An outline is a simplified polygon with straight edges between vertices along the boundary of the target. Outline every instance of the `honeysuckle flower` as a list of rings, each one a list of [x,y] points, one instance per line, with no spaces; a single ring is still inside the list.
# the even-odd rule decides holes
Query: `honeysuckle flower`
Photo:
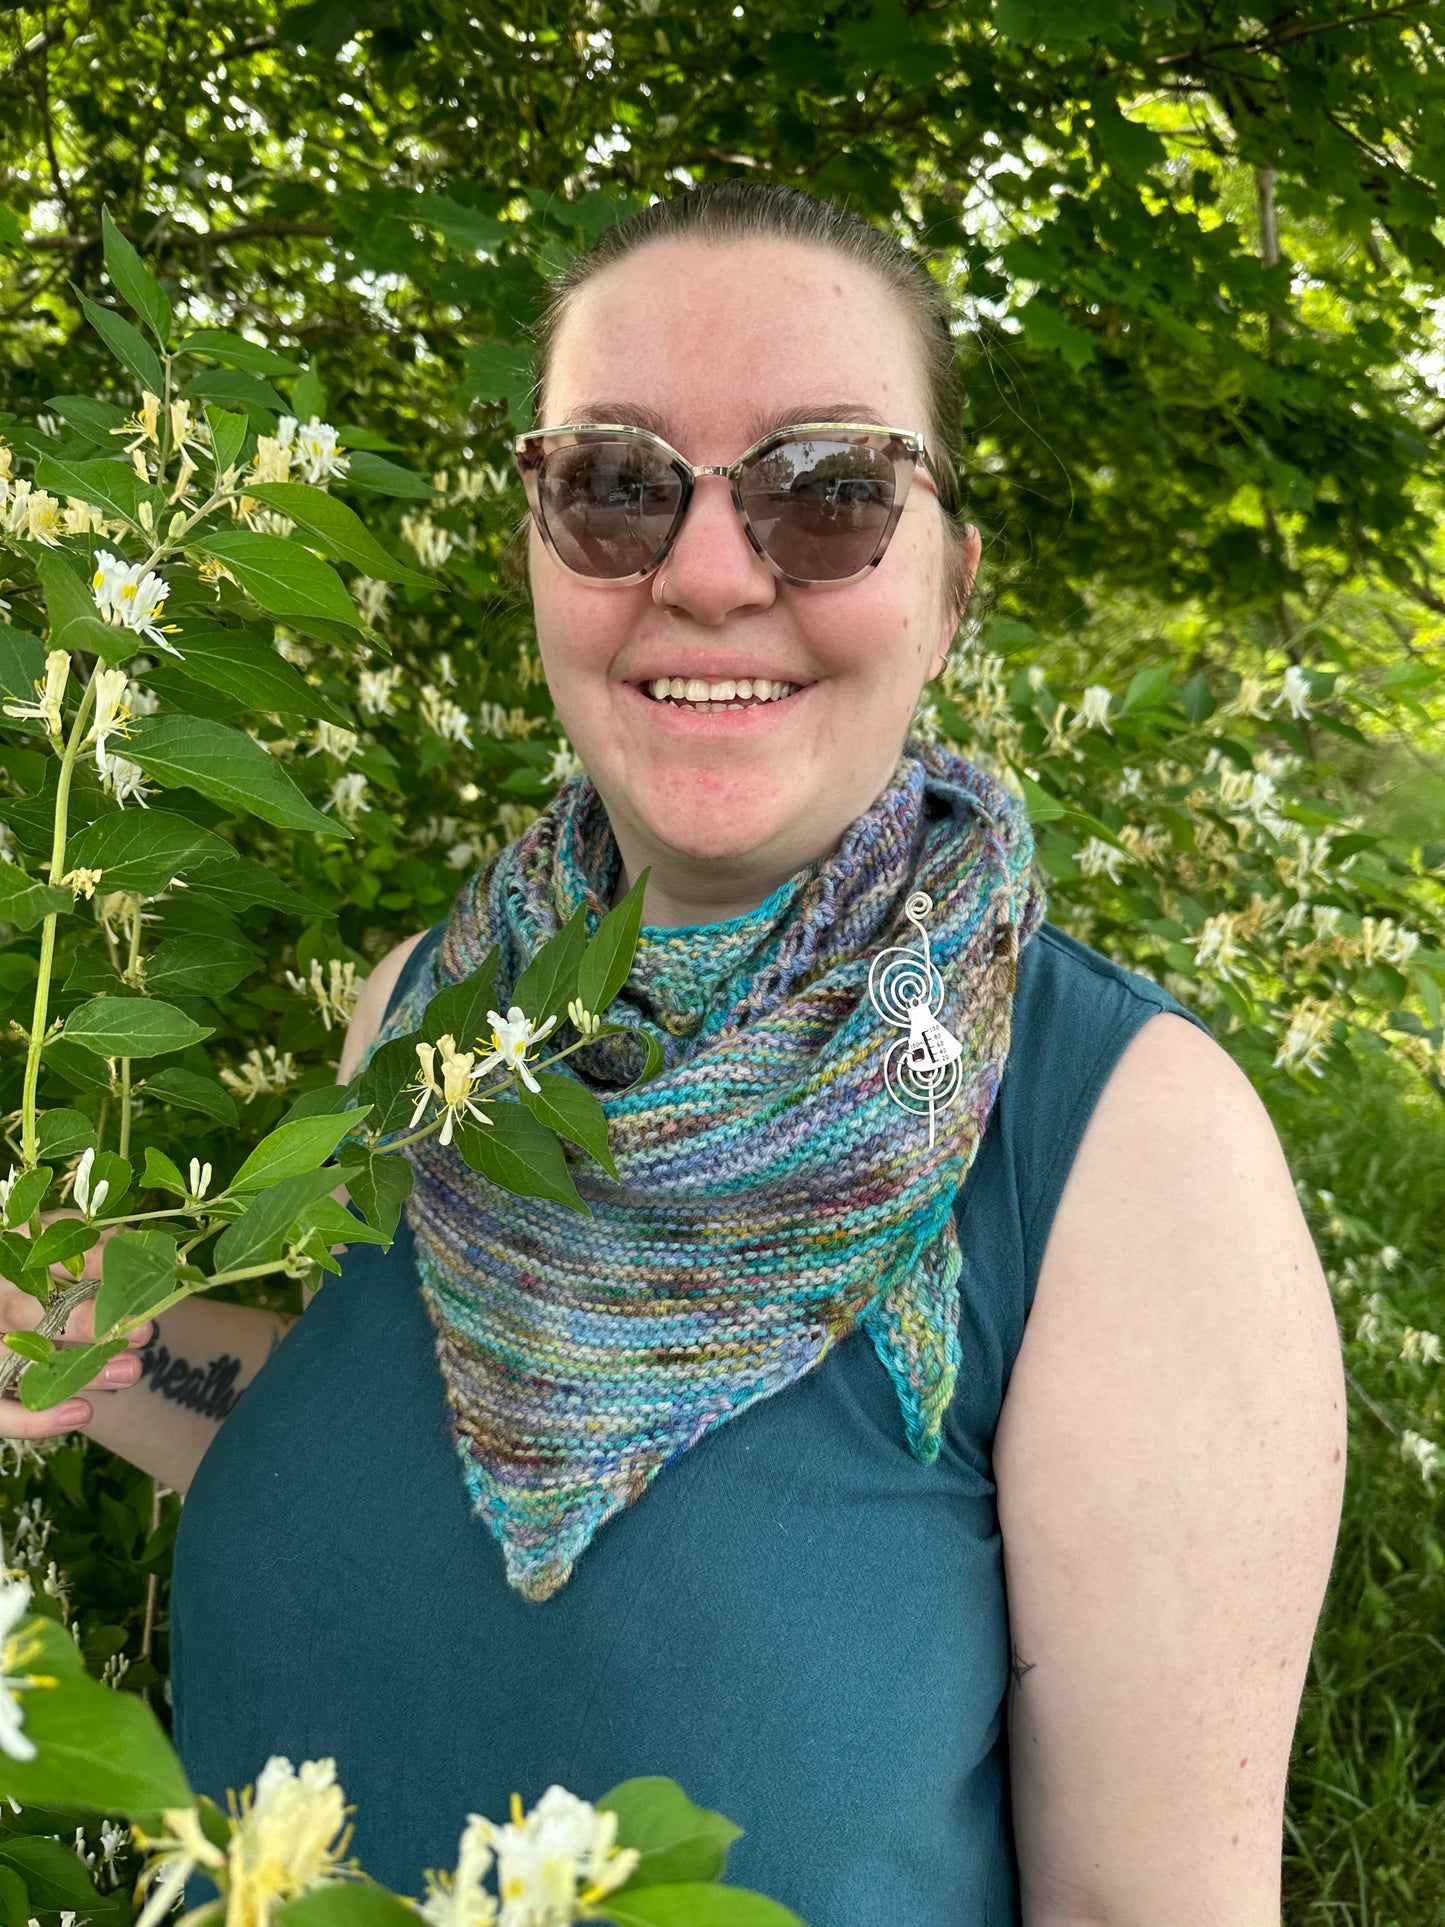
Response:
[[[74,497],[68,497],[63,518],[64,534],[75,536],[106,533],[106,524],[102,512],[94,505]]]
[[[468,747],[473,747],[467,715],[453,700],[444,696],[432,683],[425,683],[419,693],[419,709],[423,720],[441,739],[463,743]]]
[[[394,665],[377,670],[364,669],[359,672],[357,690],[357,705],[370,716],[389,715],[395,712],[397,691],[402,679],[402,670]]]
[[[91,586],[97,607],[106,622],[141,634],[171,655],[179,657],[181,653],[168,640],[157,620],[164,610],[167,588],[162,578],[139,564],[129,566],[109,551],[97,551],[96,567]]]
[[[1445,1470],[1445,1455],[1436,1444],[1407,1427],[1401,1436],[1400,1449],[1402,1458],[1416,1465],[1428,1488],[1434,1477]]]
[[[1226,980],[1235,974],[1234,963],[1248,954],[1238,942],[1238,915],[1231,912],[1220,912],[1208,918],[1197,936],[1182,939],[1186,944],[1195,946],[1196,965],[1199,970],[1209,970]]]
[[[450,531],[436,526],[428,512],[424,511],[419,514],[407,513],[402,516],[400,526],[402,536],[414,549],[422,566],[437,570],[444,565],[456,544],[457,539]]]
[[[582,772],[583,766],[569,742],[564,735],[560,740],[545,775],[545,780],[552,783],[561,783]]]
[[[346,1024],[354,1012],[362,987],[356,976],[356,965],[332,958],[324,971],[320,959],[312,958],[307,979],[303,980],[290,970],[285,971],[286,982],[296,993],[315,1002],[326,1029],[331,1031],[333,1020]]]
[[[73,1196],[82,1213],[89,1218],[99,1213],[109,1190],[108,1180],[101,1179],[92,1190],[91,1175],[96,1154],[94,1147],[90,1147],[82,1154],[75,1171],[73,1187]]]
[[[455,687],[458,680],[449,651],[440,651],[437,656],[436,663],[438,678],[444,687]]]
[[[467,866],[476,860],[477,854],[476,846],[471,840],[462,840],[455,843],[448,848],[445,859],[448,866],[457,870]]]
[[[258,1096],[278,1092],[290,1085],[299,1074],[290,1050],[278,1056],[276,1046],[267,1044],[263,1049],[252,1047],[237,1068],[223,1067],[217,1072],[221,1082],[248,1102]]]
[[[1292,664],[1286,669],[1280,691],[1276,696],[1272,707],[1277,708],[1283,703],[1288,706],[1292,718],[1299,720],[1309,717],[1313,692],[1307,673],[1298,664]]]
[[[128,801],[134,800],[144,808],[148,806],[146,799],[148,793],[144,771],[137,765],[120,756],[106,754],[100,761],[100,774],[103,787],[112,794],[119,805],[123,806]]]
[[[1299,1066],[1317,1076],[1323,1076],[1322,1057],[1328,1046],[1337,1011],[1331,1002],[1306,999],[1290,1015],[1285,1033],[1273,1061],[1274,1068]]]
[[[1128,853],[1123,849],[1108,843],[1096,836],[1091,836],[1080,849],[1076,858],[1081,875],[1090,877],[1105,873],[1111,882],[1117,884],[1121,880],[1120,871],[1124,863],[1128,861]]]
[[[600,1029],[602,1021],[600,1014],[591,1012],[585,1008],[580,999],[573,999],[568,1006],[568,1017],[582,1036],[587,1037],[595,1036]]]
[[[37,682],[33,685],[38,695],[34,702],[8,701],[3,706],[4,714],[18,718],[32,718],[42,721],[51,737],[58,739],[62,731],[64,694],[70,673],[71,663],[69,652],[64,649],[52,649],[46,655],[46,677],[44,683]]]
[[[194,1156],[190,1161],[188,1175],[188,1194],[190,1198],[197,1200],[204,1198],[212,1181],[212,1166],[209,1161],[203,1164]]]
[[[255,484],[291,480],[293,453],[290,441],[279,437],[258,436],[251,472],[247,479]],[[294,418],[282,417],[283,422],[290,422],[294,433]],[[242,514],[246,513],[244,497],[239,509]]]
[[[374,626],[386,614],[390,593],[390,584],[364,575],[354,578],[351,586],[353,596],[366,622]]]
[[[0,1217],[7,1210],[11,1192],[17,1180],[18,1175],[15,1165],[11,1163],[6,1177],[0,1180]]]
[[[93,898],[95,888],[104,873],[101,869],[77,867],[62,876],[59,880],[60,887],[68,887],[86,900]]]
[[[1112,735],[1112,729],[1107,720],[1113,693],[1105,686],[1092,684],[1086,688],[1076,714],[1076,720],[1084,729],[1101,728]]]
[[[540,1089],[526,1063],[526,1051],[547,1036],[557,1023],[556,1014],[551,1015],[537,1028],[520,1007],[512,1004],[505,1019],[494,1010],[487,1011],[494,1047],[477,1065],[478,1074],[484,1073],[497,1063],[517,1074],[532,1093],[538,1094]]]
[[[65,532],[64,515],[60,502],[46,491],[34,489],[28,480],[18,480],[11,484],[7,479],[0,479],[0,528],[13,535],[38,542],[47,547],[58,547],[58,537]]]
[[[1438,1335],[1431,1331],[1417,1329],[1407,1325],[1401,1335],[1400,1356],[1405,1359],[1428,1364],[1438,1364],[1445,1358]]]
[[[126,444],[125,452],[134,453],[147,443],[159,448],[159,412],[162,405],[160,398],[147,390],[143,392],[141,410],[117,428],[110,431],[111,435],[131,437]]]
[[[501,1905],[497,1927],[567,1927],[584,1907],[592,1905],[627,1881],[639,1862],[639,1850],[616,1848],[617,1814],[595,1808],[554,1783],[524,1818],[520,1798],[514,1795],[512,1823],[497,1827],[486,1821],[479,1831],[495,1852]]]
[[[24,1637],[15,1629],[28,1610],[31,1596],[30,1581],[22,1575],[13,1576],[7,1571],[0,1575],[0,1750],[16,1761],[34,1760],[39,1749],[24,1731],[19,1692],[28,1689],[57,1686],[55,1677],[33,1674],[27,1669],[42,1649],[33,1637]]]
[[[439,1135],[441,1144],[450,1144],[458,1117],[465,1113],[486,1124],[491,1121],[471,1094],[484,1068],[477,1065],[475,1053],[458,1051],[453,1035],[445,1034],[436,1043],[418,1042],[416,1048],[420,1074],[411,1087],[420,1094],[409,1127],[414,1129],[434,1099],[447,1111]]]
[[[108,737],[113,734],[127,735],[126,725],[132,713],[128,700],[131,684],[124,668],[104,668],[98,671],[96,678],[95,709],[87,740],[95,745],[97,770],[104,779]]]
[[[493,1856],[488,1840],[489,1824],[482,1816],[470,1814],[459,1841],[457,1866],[454,1873],[429,1869],[424,1874],[426,1894],[418,1910],[428,1927],[492,1927],[497,1915],[497,1903],[481,1884],[491,1867]]]
[[[358,815],[371,807],[368,800],[368,780],[362,772],[347,772],[333,781],[328,798],[322,805],[323,811],[334,808],[339,819],[348,826],[354,824]]]
[[[327,753],[344,762],[348,761],[358,748],[360,739],[356,732],[323,719],[317,722],[315,740],[306,754]]]

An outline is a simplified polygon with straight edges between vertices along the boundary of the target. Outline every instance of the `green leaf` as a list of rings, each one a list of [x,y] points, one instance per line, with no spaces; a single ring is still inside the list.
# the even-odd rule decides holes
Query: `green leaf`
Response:
[[[36,485],[68,497],[76,497],[99,508],[108,519],[135,522],[137,475],[127,462],[102,458],[77,463],[61,460],[47,455],[38,463],[35,477]],[[90,615],[97,613],[92,603]]]
[[[149,997],[99,997],[91,1000],[65,1019],[64,1036],[69,1041],[104,1057],[146,1058],[182,1049],[211,1035],[214,1027],[198,1024],[177,1007]]]
[[[222,369],[201,371],[189,377],[179,391],[185,399],[217,402],[242,410],[252,425],[258,429],[270,426],[270,417],[287,412],[285,400],[267,380],[249,372]]]
[[[193,545],[193,553],[220,560],[257,604],[268,613],[281,618],[315,617],[335,621],[358,630],[364,626],[343,584],[333,569],[297,542],[244,530],[212,532]]]
[[[29,930],[48,915],[65,913],[73,909],[74,898],[71,890],[41,885],[11,864],[0,861],[0,923],[9,923],[21,930]]]
[[[53,1264],[69,1265],[72,1260],[82,1256],[99,1241],[100,1233],[84,1219],[77,1217],[62,1217],[51,1222],[30,1245],[26,1259],[27,1269],[44,1269]]]
[[[21,1330],[5,1333],[3,1343],[12,1352],[32,1363],[47,1363],[58,1350],[54,1340],[36,1331]]]
[[[399,499],[433,501],[437,493],[431,483],[419,475],[372,452],[352,450],[345,485],[366,492]]]
[[[324,419],[327,414],[327,394],[314,368],[306,367],[299,375],[292,389],[291,411],[301,424],[313,419]]]
[[[117,227],[107,208],[102,207],[101,215],[105,269],[116,291],[146,322],[163,350],[168,339],[172,323],[171,305],[168,298],[142,262],[136,250]]]
[[[120,315],[91,301],[71,284],[72,289],[83,312],[112,353],[143,388],[159,398],[164,397],[165,385],[161,364],[142,334]]]
[[[158,1230],[120,1231],[106,1242],[102,1264],[102,1282],[95,1298],[95,1330],[102,1342],[115,1337],[125,1338],[177,1290],[178,1259],[176,1242]]]
[[[607,913],[588,942],[578,968],[576,993],[585,1009],[603,1016],[627,980],[640,928],[644,893],[649,871],[646,867],[622,901]]]
[[[151,992],[172,995],[219,997],[231,990],[255,970],[260,959],[252,946],[222,937],[179,936],[163,941],[146,963],[146,983]]]
[[[408,1125],[417,1100],[415,1091],[408,1093],[408,1086],[414,1084],[420,1072],[415,1047],[422,1034],[417,1032],[388,1040],[375,1051],[358,1081],[359,1098],[370,1107],[369,1129],[382,1137]]]
[[[1165,664],[1147,667],[1138,671],[1132,679],[1117,713],[1122,715],[1136,708],[1154,707],[1163,701],[1172,678],[1172,665]]]
[[[330,1157],[342,1139],[363,1120],[365,1108],[337,1114],[303,1118],[279,1126],[253,1149],[227,1188],[232,1194],[258,1190],[292,1176],[311,1171]],[[340,1173],[333,1173],[328,1190],[340,1181]]]
[[[577,1080],[559,1073],[539,1072],[534,1074],[540,1093],[532,1093],[519,1081],[518,1096],[528,1110],[552,1131],[565,1137],[589,1153],[615,1181],[621,1181],[608,1143],[606,1115],[594,1094]]]
[[[452,1036],[461,1050],[492,1049],[491,1027],[487,1014],[494,1002],[496,977],[500,954],[499,946],[494,945],[477,969],[467,978],[445,986],[430,999],[423,1016],[420,1038],[435,1043],[444,1035]],[[410,1076],[416,1076],[416,1060],[413,1054]]]
[[[214,465],[218,476],[235,467],[239,459],[249,431],[249,423],[245,414],[231,412],[207,403],[204,408],[205,418],[211,434]]]
[[[88,651],[100,657],[111,667],[128,660],[147,644],[138,633],[106,624],[99,615],[92,595],[64,555],[43,556],[36,566],[44,590],[49,628],[49,647]]]
[[[611,1811],[618,1815],[617,1845],[637,1849],[642,1858],[625,1886],[628,1893],[643,1887],[681,1882],[714,1882],[722,1876],[730,1846],[744,1831],[720,1813],[695,1805],[674,1781],[659,1775],[628,1779],[605,1794],[597,1803],[598,1811]]]
[[[350,1211],[329,1193],[308,1206],[302,1220],[320,1235],[328,1246],[355,1242],[388,1245],[391,1237]]]
[[[565,1018],[567,1004],[576,996],[580,964],[587,943],[586,905],[580,904],[560,931],[543,945],[517,978],[508,1006],[518,1006],[539,1025],[550,1015]]]
[[[124,411],[110,403],[89,396],[60,395],[48,398],[45,405],[87,440],[106,448],[114,447],[110,432],[122,428],[126,419]]]
[[[42,1835],[11,1835],[0,1842],[0,1862],[24,1878],[32,1907],[48,1911],[85,1908],[88,1918],[97,1898],[88,1875],[69,1843]],[[56,1691],[42,1688],[26,1691],[21,1700],[22,1709],[37,1691]]]
[[[300,372],[295,364],[269,347],[256,344],[240,336],[218,329],[199,329],[186,336],[174,350],[177,357],[189,354],[204,355],[253,375],[291,377]]]
[[[331,1882],[319,1887],[278,1909],[272,1917],[276,1927],[416,1927],[417,1914],[386,1889],[368,1879]]]
[[[91,1193],[93,1199],[102,1180],[108,1185],[103,1207],[105,1215],[113,1216],[130,1188],[133,1173],[129,1160],[116,1153],[102,1150],[97,1152],[91,1167]]]
[[[280,763],[244,732],[201,718],[176,715],[139,717],[131,724],[125,754],[164,785],[190,787],[237,812],[253,814],[280,828],[323,832],[333,838],[348,838],[350,833],[312,806]]]
[[[121,1815],[148,1815],[194,1803],[180,1763],[155,1714],[138,1696],[101,1685],[84,1674],[72,1636],[54,1621],[37,1617],[24,1621],[16,1633],[27,1644],[40,1646],[30,1670],[60,1679],[59,1686],[26,1688],[20,1696],[23,1724],[39,1751],[35,1760],[21,1763],[0,1752],[0,1792],[28,1808],[48,1803],[79,1804],[98,1812]],[[83,1879],[85,1873],[68,1842],[47,1841],[60,1849]],[[90,1900],[60,1903],[83,1911],[94,1905],[93,1889]],[[4,1843],[12,1861],[19,1842],[13,1838]]]
[[[120,1339],[66,1350],[48,1362],[29,1366],[19,1381],[20,1400],[29,1411],[51,1410],[83,1390],[101,1371],[108,1360],[127,1348],[127,1340]]]
[[[218,1081],[179,1067],[168,1067],[159,1072],[147,1075],[140,1087],[148,1094],[179,1108],[205,1115],[228,1127],[234,1127],[240,1119],[233,1096]]]
[[[192,889],[219,903],[240,906],[261,904],[299,915],[316,912],[321,906],[278,877],[257,859],[233,858],[222,864],[198,866],[192,874]]]
[[[454,1140],[466,1164],[499,1186],[518,1195],[548,1198],[591,1216],[590,1207],[580,1198],[558,1139],[518,1102],[507,1100],[489,1104],[486,1111],[493,1122],[484,1126],[466,1118],[456,1126]]]
[[[689,1882],[644,1887],[636,1891],[629,1887],[598,1903],[600,1915],[618,1927],[807,1927],[797,1915],[768,1897],[745,1889]]]
[[[649,1081],[664,1068],[664,1058],[660,1045],[649,1033],[636,1026],[605,1022],[593,1036],[600,1038],[616,1035],[626,1035],[634,1038],[645,1047],[643,1066],[632,1085],[624,1087],[629,1090]]]
[[[74,1109],[58,1108],[43,1112],[38,1123],[38,1141],[39,1155],[42,1159],[59,1160],[82,1152],[95,1144],[94,1128],[90,1120]]]
[[[45,1165],[38,1165],[17,1177],[11,1189],[2,1220],[6,1227],[13,1228],[23,1225],[40,1207],[53,1178],[53,1171]]]
[[[26,702],[35,701],[37,683],[44,685],[46,648],[39,637],[17,629],[0,619],[0,692],[9,697]]]
[[[143,811],[126,809],[99,818],[76,834],[66,855],[67,868],[82,867],[101,871],[103,891],[125,890],[149,897],[166,891],[173,876],[183,874],[205,860],[228,861],[234,856],[231,846],[213,832],[180,816],[151,807]]]
[[[193,630],[184,626],[173,642],[181,651],[181,659],[163,667],[194,683],[221,691],[249,709],[324,719],[346,728],[355,720],[335,705],[277,653],[273,645],[247,633],[213,626]]]
[[[413,1188],[414,1172],[411,1163],[404,1155],[370,1151],[363,1162],[345,1164],[342,1172],[348,1192],[371,1226],[383,1234],[388,1246],[395,1235],[403,1208]]]
[[[189,1188],[174,1160],[154,1146],[147,1146],[146,1150],[142,1181],[143,1187],[165,1190],[183,1198],[189,1196]]]
[[[341,1176],[334,1168],[300,1172],[260,1192],[245,1214],[223,1231],[215,1246],[214,1263],[217,1271],[239,1270],[274,1259],[282,1253],[287,1235],[315,1200],[335,1188]]]
[[[374,578],[426,588],[432,586],[432,579],[400,563],[376,540],[353,510],[325,491],[301,482],[250,483],[245,493],[311,532],[333,556]]]

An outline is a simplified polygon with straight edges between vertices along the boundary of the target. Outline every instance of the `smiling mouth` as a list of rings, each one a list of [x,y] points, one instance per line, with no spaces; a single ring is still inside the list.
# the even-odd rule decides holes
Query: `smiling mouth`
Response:
[[[734,712],[774,707],[787,701],[807,685],[763,679],[727,679],[709,682],[698,678],[655,678],[635,686],[648,699],[663,706],[701,713]]]

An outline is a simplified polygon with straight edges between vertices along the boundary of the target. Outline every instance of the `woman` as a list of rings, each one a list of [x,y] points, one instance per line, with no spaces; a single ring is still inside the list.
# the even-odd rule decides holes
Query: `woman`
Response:
[[[176,1549],[173,1648],[178,1741],[195,1785],[222,1799],[273,1752],[336,1759],[368,1871],[405,1891],[452,1858],[462,1819],[559,1782],[589,1798],[631,1774],[664,1773],[744,1826],[727,1877],[775,1895],[816,1927],[1277,1922],[1285,1770],[1342,1502],[1345,1399],[1332,1307],[1274,1131],[1254,1091],[1199,1021],[1160,990],[1048,925],[1023,812],[984,771],[907,735],[921,688],[943,663],[978,565],[979,536],[956,516],[954,344],[933,283],[885,234],[812,196],[733,183],[684,193],[624,223],[569,272],[542,330],[537,440],[520,445],[532,509],[528,563],[540,650],[560,722],[586,770],[461,896],[451,915],[375,968],[346,1041],[341,1077],[499,941],[499,1007],[535,945],[584,902],[590,927],[647,870],[641,944],[615,1018],[651,1030],[668,1056],[663,1076],[622,1098],[635,1058],[578,1053],[608,1107],[623,1185],[575,1164],[593,1220],[493,1191],[433,1144],[420,1154],[410,1217],[388,1255],[358,1246],[257,1375],[191,1480]],[[932,1120],[890,1097],[878,1069],[900,1033],[866,989],[872,960],[929,939],[964,1077],[959,1102]],[[91,1430],[177,1484],[211,1419],[176,1412],[168,1446],[145,1383],[113,1396]],[[252,1377],[283,1322],[197,1302],[163,1316],[155,1342],[199,1364],[224,1347]],[[746,455],[743,518],[717,471]],[[678,460],[704,471],[684,507]]]

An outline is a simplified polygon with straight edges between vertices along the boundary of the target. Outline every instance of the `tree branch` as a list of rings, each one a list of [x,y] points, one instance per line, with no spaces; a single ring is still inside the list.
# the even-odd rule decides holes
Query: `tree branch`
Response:
[[[182,226],[171,227],[165,235],[166,245],[191,247],[227,244],[250,239],[301,236],[325,238],[334,232],[331,224],[274,220],[262,220],[240,224],[226,229],[198,230]],[[102,247],[101,235],[59,234],[24,236],[24,245],[33,252],[61,249],[81,253]]]
[[[1155,64],[1162,67],[1188,64],[1193,61],[1205,61],[1217,54],[1232,51],[1264,53],[1296,40],[1410,13],[1420,12],[1433,4],[1435,0],[1402,0],[1402,4],[1387,8],[1368,10],[1333,21],[1291,25],[1277,32],[1254,38],[1222,43],[1206,48],[1195,47],[1186,51],[1156,57]]]

